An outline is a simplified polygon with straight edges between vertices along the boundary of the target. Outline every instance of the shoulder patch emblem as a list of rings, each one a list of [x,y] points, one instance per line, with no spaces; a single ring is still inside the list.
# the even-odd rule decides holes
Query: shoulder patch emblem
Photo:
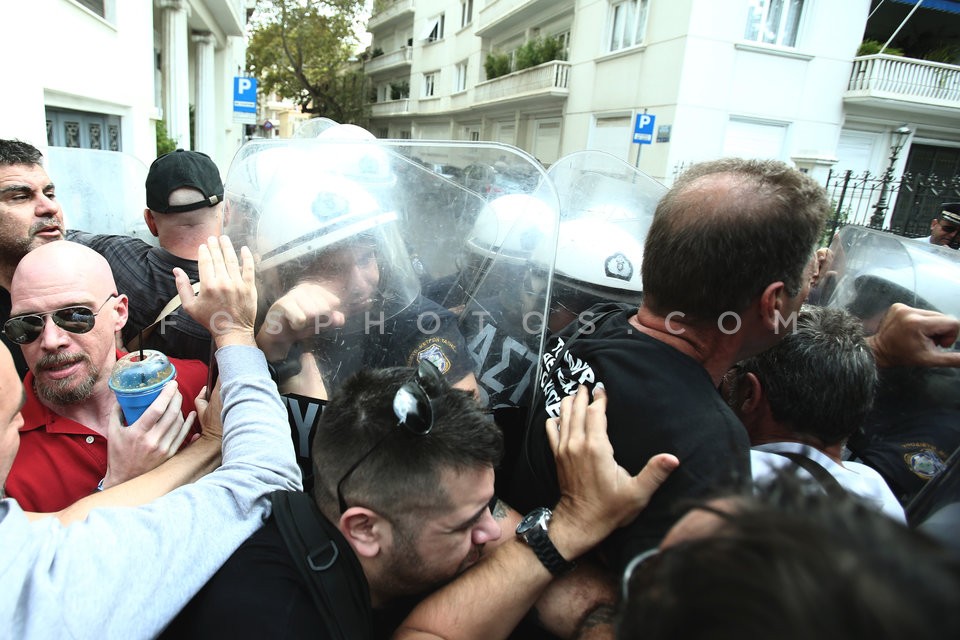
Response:
[[[627,281],[631,280],[634,269],[630,260],[622,253],[618,252],[607,258],[605,262],[605,275],[617,279]]]
[[[433,338],[421,343],[415,350],[409,364],[414,367],[425,359],[438,368],[441,374],[445,374],[451,369],[451,361],[444,351],[443,347],[448,341],[438,338]]]
[[[930,449],[922,449],[904,454],[904,459],[907,465],[914,474],[921,478],[928,480],[936,476],[945,469],[944,463],[938,454],[934,451]]]

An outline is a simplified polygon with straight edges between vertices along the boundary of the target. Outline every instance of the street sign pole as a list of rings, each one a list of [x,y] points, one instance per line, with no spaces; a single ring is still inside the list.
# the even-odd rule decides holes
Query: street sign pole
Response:
[[[640,145],[638,147],[635,165],[639,169],[639,162],[641,153],[642,145],[652,143],[656,116],[648,114],[645,107],[642,113],[637,113],[632,143]]]

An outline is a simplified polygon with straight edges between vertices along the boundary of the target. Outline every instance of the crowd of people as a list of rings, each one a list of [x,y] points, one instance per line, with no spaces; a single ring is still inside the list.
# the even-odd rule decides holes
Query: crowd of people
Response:
[[[478,211],[458,277],[430,282],[407,249],[395,159],[362,132],[333,126],[292,151],[239,154],[224,185],[219,168],[203,153],[181,149],[157,158],[147,174],[145,221],[158,243],[68,229],[38,148],[19,140],[0,140],[0,537],[0,621],[13,637],[234,638],[722,638],[767,633],[789,638],[899,638],[920,629],[938,638],[960,633],[960,558],[947,542],[924,532],[887,474],[845,446],[871,423],[886,372],[960,371],[960,319],[896,302],[871,323],[846,308],[810,304],[844,257],[818,245],[831,206],[815,180],[782,162],[727,158],[693,165],[668,190],[629,167],[605,167],[591,194],[620,194],[615,206],[561,189],[554,209],[539,191],[462,207]],[[169,355],[177,374],[140,418],[128,424],[107,381],[122,354],[148,347]],[[930,244],[950,244],[960,226],[960,205],[947,202],[931,225]],[[611,161],[585,155],[542,177],[570,183],[570,167]],[[954,473],[955,455],[925,479],[931,486]],[[541,309],[543,324],[531,332],[525,313]],[[599,218],[576,220],[575,207]]]

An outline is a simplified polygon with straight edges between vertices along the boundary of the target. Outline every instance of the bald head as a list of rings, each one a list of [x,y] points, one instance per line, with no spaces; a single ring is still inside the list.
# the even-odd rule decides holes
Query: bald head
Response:
[[[12,313],[23,312],[17,305],[30,298],[54,293],[83,292],[91,294],[94,299],[102,298],[117,290],[109,263],[98,253],[82,245],[66,241],[45,244],[28,253],[20,262],[14,274],[11,286]]]

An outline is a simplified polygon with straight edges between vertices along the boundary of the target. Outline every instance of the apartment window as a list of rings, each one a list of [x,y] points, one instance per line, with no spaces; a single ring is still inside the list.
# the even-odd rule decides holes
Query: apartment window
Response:
[[[424,73],[423,97],[431,97],[435,95],[435,89],[438,72]]]
[[[427,26],[422,39],[428,42],[434,42],[443,39],[444,35],[445,14],[441,14],[428,19]]]
[[[467,70],[468,68],[466,59],[455,66],[455,83],[453,89],[454,93],[465,91],[467,87]]]
[[[795,46],[799,22],[803,6],[803,0],[751,0],[744,37],[748,41],[791,47]]]
[[[564,60],[569,60],[570,32],[569,30],[559,33],[554,36],[556,38],[560,45]]]
[[[101,17],[105,17],[105,4],[104,0],[75,0],[80,4]]]
[[[472,22],[473,4],[473,0],[461,0],[461,28],[466,26]]]
[[[122,146],[120,122],[120,116],[77,111],[48,107],[46,113],[47,142],[49,146],[55,146],[120,151]]]
[[[609,51],[615,51],[637,45],[643,42],[648,10],[648,0],[625,0],[612,3],[611,7],[612,11],[611,28],[609,40]]]

